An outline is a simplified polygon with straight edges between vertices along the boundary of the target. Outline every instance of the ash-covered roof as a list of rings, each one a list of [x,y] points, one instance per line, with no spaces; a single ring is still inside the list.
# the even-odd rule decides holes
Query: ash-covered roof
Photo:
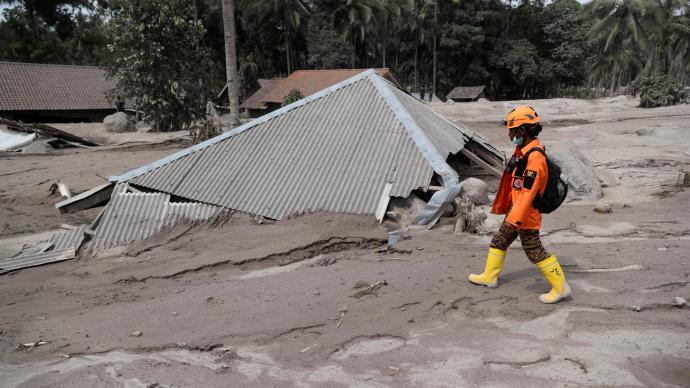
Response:
[[[100,110],[113,108],[113,102],[105,94],[116,86],[114,81],[106,80],[106,70],[100,67],[4,62],[0,62],[0,111],[70,110]]]
[[[447,99],[476,99],[481,95],[485,88],[485,86],[476,86],[468,87],[458,86],[451,90],[447,95]]]
[[[400,90],[373,70],[369,70],[216,137],[165,158],[111,179],[197,201],[274,219],[282,219],[294,214],[319,210],[358,214],[376,214],[378,219],[391,196],[407,197],[416,188],[428,189],[434,172],[445,177],[456,173],[445,163],[447,156],[461,151],[467,142],[474,141],[472,132],[441,117],[424,104]],[[497,151],[487,148],[487,152],[502,156]]]

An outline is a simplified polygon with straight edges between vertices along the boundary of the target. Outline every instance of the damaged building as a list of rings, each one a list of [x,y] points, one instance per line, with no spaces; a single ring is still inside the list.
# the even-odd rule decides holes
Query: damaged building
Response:
[[[392,204],[411,197],[421,198],[426,205],[417,215],[414,223],[430,227],[438,220],[445,204],[457,197],[464,178],[477,175],[501,176],[505,156],[473,131],[438,115],[424,103],[404,92],[372,69],[354,76],[216,137],[120,175],[109,178],[111,182],[64,200],[54,206],[64,214],[105,205],[100,214],[83,233],[91,239],[82,251],[92,253],[150,237],[164,229],[185,222],[206,222],[220,219],[235,212],[248,214],[259,220],[282,220],[314,211],[369,215],[382,222]],[[51,260],[74,256],[62,256],[56,251]]]

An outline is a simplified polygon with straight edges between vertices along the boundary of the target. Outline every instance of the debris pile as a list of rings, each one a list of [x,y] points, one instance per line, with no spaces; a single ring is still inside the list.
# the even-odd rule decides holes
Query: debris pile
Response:
[[[36,266],[65,260],[74,259],[84,240],[88,225],[83,225],[76,227],[64,225],[62,230],[53,233],[48,237],[34,241],[23,243],[18,252],[9,257],[0,259],[0,274],[9,272],[24,268]],[[11,246],[13,241],[7,241],[5,245]]]
[[[44,152],[49,149],[57,149],[73,147],[93,147],[98,146],[98,144],[50,126],[43,124],[26,124],[5,119],[0,117],[0,151],[31,152]]]

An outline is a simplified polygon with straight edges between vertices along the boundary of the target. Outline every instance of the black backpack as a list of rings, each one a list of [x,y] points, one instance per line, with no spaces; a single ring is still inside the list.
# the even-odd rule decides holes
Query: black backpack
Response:
[[[543,195],[537,194],[532,204],[533,207],[542,213],[550,213],[557,209],[566,199],[568,191],[568,187],[567,178],[563,175],[559,166],[548,158],[543,148],[534,147],[525,154],[521,162],[520,170],[524,171],[527,163],[527,159],[530,153],[536,151],[542,154],[546,158],[548,171],[548,177]]]

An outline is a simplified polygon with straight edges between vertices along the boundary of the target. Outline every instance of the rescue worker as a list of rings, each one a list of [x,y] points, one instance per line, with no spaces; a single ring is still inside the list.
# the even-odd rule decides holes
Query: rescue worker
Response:
[[[535,147],[545,149],[537,137],[541,130],[540,118],[535,110],[527,105],[522,105],[509,112],[506,119],[502,124],[506,126],[510,140],[517,146],[507,166],[492,208],[493,214],[507,214],[497,234],[494,235],[490,245],[484,272],[478,275],[474,274],[469,275],[469,281],[475,284],[495,288],[498,284],[498,278],[503,267],[507,248],[519,237],[524,251],[529,260],[539,268],[552,287],[549,293],[540,295],[539,300],[544,303],[555,303],[570,295],[571,290],[566,282],[564,273],[555,255],[547,253],[539,238],[542,214],[531,205],[537,194],[543,194],[548,177],[548,169],[545,155],[536,151],[529,154],[525,164],[524,155]]]

